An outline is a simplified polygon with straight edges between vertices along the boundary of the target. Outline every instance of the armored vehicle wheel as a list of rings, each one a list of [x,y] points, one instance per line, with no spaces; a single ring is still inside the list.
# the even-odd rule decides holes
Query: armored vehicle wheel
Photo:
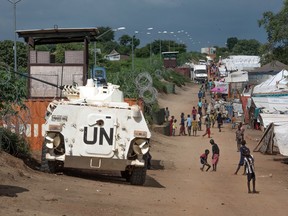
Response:
[[[130,179],[131,175],[128,170],[124,171],[121,171],[121,177],[125,179],[126,179],[127,182],[130,182]]]
[[[146,177],[146,169],[147,171],[146,167],[134,167],[134,168],[130,177],[130,183],[133,185],[143,185],[145,183]]]
[[[47,149],[45,142],[43,142],[42,147],[41,163],[40,171],[41,170],[43,172],[50,172],[48,161],[46,158],[46,154],[48,150]]]
[[[47,148],[45,142],[44,142],[42,146],[41,164],[40,170],[43,172],[51,173],[55,173],[61,171],[63,167],[63,162],[59,161],[48,161],[46,158]]]

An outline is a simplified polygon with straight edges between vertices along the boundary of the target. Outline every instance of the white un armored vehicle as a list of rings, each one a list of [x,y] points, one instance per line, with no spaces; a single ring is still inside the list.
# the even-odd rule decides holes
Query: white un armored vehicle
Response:
[[[130,105],[124,101],[123,94],[119,89],[119,86],[108,83],[97,87],[97,80],[88,79],[87,86],[63,86],[63,92],[69,100],[55,101],[51,102],[47,109],[45,128],[45,138],[43,147],[42,164],[42,170],[53,172],[62,164],[65,167],[71,168],[88,169],[107,171],[121,171],[122,176],[133,185],[144,185],[146,174],[146,166],[145,155],[149,150],[149,140],[151,135],[141,110],[138,105]]]

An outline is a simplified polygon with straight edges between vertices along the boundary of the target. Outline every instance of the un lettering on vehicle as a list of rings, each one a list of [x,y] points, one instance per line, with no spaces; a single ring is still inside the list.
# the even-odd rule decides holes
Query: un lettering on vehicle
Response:
[[[85,143],[85,147],[83,150],[85,151],[84,154],[93,155],[101,155],[106,157],[110,157],[113,153],[113,148],[115,140],[114,137],[114,133],[115,129],[112,127],[84,127],[83,140],[84,145]]]

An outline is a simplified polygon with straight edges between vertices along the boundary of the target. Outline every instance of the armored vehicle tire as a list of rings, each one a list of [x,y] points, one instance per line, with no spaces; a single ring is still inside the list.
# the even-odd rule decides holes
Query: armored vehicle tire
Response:
[[[121,177],[125,179],[126,179],[127,182],[130,182],[130,179],[131,175],[128,170],[124,170],[126,171],[121,171]]]
[[[40,169],[42,172],[53,173],[59,172],[63,167],[63,162],[57,161],[48,161],[46,158],[47,148],[45,142],[43,142],[42,149],[41,161],[41,165]]]
[[[43,142],[42,147],[41,163],[40,171],[41,170],[43,172],[50,172],[48,161],[46,158],[47,148],[45,142]]]
[[[133,185],[143,185],[145,183],[146,177],[146,171],[147,171],[146,167],[135,167],[132,172],[130,178],[130,183]]]

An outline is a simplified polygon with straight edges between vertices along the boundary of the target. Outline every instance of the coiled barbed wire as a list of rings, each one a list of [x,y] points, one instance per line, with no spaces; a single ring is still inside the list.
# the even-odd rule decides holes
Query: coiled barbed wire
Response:
[[[144,73],[139,73],[135,80],[136,87],[137,87],[139,91],[139,95],[143,100],[146,104],[150,104],[154,103],[157,99],[158,92],[157,91],[153,86],[153,80],[151,76],[148,72],[142,72]]]
[[[2,62],[0,62],[0,85],[4,85],[9,82],[11,78],[11,74],[9,66]]]
[[[163,74],[162,70],[158,69],[155,71],[155,73],[156,77],[160,80],[163,79],[162,72]]]
[[[141,90],[146,89],[152,87],[153,81],[152,77],[151,76],[148,72],[142,72],[144,73],[139,73],[135,80],[136,87],[137,87],[139,91],[143,91]]]
[[[139,94],[146,104],[150,104],[154,103],[157,99],[158,91],[153,87],[149,87],[151,88],[141,89],[139,93]]]

